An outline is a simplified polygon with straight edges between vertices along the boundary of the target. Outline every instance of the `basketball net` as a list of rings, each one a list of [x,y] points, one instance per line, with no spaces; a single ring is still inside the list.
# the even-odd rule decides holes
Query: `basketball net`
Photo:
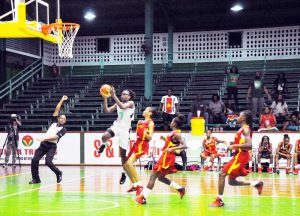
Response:
[[[52,34],[57,37],[58,41],[58,53],[60,58],[72,58],[73,56],[72,50],[75,38],[79,29],[80,25],[75,23],[54,23],[52,24],[43,26],[43,32],[48,34]]]

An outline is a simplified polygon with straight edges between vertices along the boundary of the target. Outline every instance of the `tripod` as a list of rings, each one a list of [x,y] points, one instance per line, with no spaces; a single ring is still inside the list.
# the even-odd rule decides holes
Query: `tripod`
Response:
[[[4,151],[5,146],[8,145],[9,139],[9,137],[11,137],[12,147],[12,151],[15,151],[16,152],[19,163],[20,168],[21,167],[20,158],[18,150],[18,146],[16,141],[15,132],[13,127],[11,127],[10,126],[9,131],[6,138],[4,143],[2,149],[0,156],[0,159]]]

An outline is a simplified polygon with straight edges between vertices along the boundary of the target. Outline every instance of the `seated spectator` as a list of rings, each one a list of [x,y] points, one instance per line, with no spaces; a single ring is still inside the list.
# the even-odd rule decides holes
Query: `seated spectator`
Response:
[[[260,72],[256,72],[254,80],[250,83],[247,96],[247,99],[248,101],[251,97],[251,103],[253,116],[254,118],[258,116],[262,113],[264,104],[264,92],[267,96],[269,101],[270,99],[271,101],[271,97],[265,85],[261,76]]]
[[[298,118],[297,117],[297,113],[295,112],[290,115],[290,119],[286,121],[283,125],[282,131],[287,132],[300,131],[300,123]]]
[[[278,95],[276,99],[273,102],[271,106],[273,114],[275,115],[277,122],[279,122],[281,123],[285,121],[289,114],[288,107],[287,103],[284,100],[283,95]]]
[[[172,95],[172,89],[168,89],[167,94],[168,95],[163,96],[161,100],[161,105],[160,103],[159,111],[162,111],[162,115],[164,126],[164,130],[167,131],[169,130],[169,126],[172,120],[179,111],[179,104],[178,99],[176,96]]]
[[[206,102],[202,100],[202,95],[200,94],[198,94],[196,98],[197,99],[193,101],[191,107],[191,111],[188,115],[188,124],[190,125],[191,118],[194,117],[200,117],[198,116],[204,117],[205,121],[205,123],[208,123],[208,119],[209,115],[207,111],[207,104]]]
[[[209,104],[209,112],[210,110],[209,118],[209,123],[212,124],[217,124],[217,123],[221,124],[225,124],[226,120],[225,113],[226,108],[224,103],[220,100],[220,96],[216,94],[215,93],[212,97],[212,99]]]
[[[271,144],[268,136],[263,136],[261,141],[259,145],[258,152],[258,173],[262,173],[262,169],[261,158],[268,159],[270,160],[268,171],[269,174],[273,173],[272,166],[273,168],[273,161],[272,148],[272,144]]]
[[[278,97],[276,96],[280,94],[286,95],[287,91],[287,81],[285,77],[285,75],[282,71],[281,73],[277,74],[277,78],[274,80],[273,84],[272,93],[271,93],[273,98],[274,98]]]
[[[236,109],[235,104],[232,103],[226,106],[226,124],[229,125],[230,128],[235,128],[237,124],[237,120],[239,116],[237,112],[236,113]]]
[[[232,100],[234,100],[234,103],[237,108],[238,104],[238,87],[240,75],[237,67],[233,65],[230,69],[230,70],[229,74],[226,69],[227,79],[227,87],[228,103],[232,103]]]
[[[260,115],[260,119],[259,124],[260,122],[260,127],[258,131],[259,132],[274,132],[278,131],[277,127],[276,126],[277,124],[275,116],[271,113],[271,111],[269,107],[265,107],[264,109],[264,113]]]
[[[298,175],[299,170],[300,166],[300,139],[296,141],[295,146],[294,161],[294,175]]]
[[[286,135],[285,133],[283,142],[281,142],[279,143],[276,151],[275,160],[275,165],[277,174],[279,174],[279,159],[281,159],[282,158],[287,160],[286,174],[289,174],[291,171],[291,162],[292,156],[291,152],[292,148],[292,144],[288,143],[290,142],[290,139],[287,133]]]
[[[215,137],[212,136],[212,130],[210,129],[209,128],[206,132],[206,137],[203,141],[202,146],[203,144],[203,150],[200,155],[200,157],[204,159],[204,161],[209,157],[210,157],[209,164],[205,166],[203,170],[206,171],[211,168],[212,168],[213,164],[215,158],[218,157],[217,152],[217,144],[220,143],[225,143],[225,141],[219,140]]]

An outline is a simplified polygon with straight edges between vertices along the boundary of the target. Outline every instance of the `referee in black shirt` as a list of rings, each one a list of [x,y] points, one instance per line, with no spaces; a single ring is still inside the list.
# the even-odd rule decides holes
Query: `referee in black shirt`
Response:
[[[67,116],[63,115],[58,116],[59,112],[64,101],[68,100],[68,96],[63,96],[60,101],[57,105],[54,113],[53,114],[53,118],[50,126],[45,135],[45,139],[38,139],[36,140],[41,141],[41,143],[39,147],[36,151],[32,160],[31,165],[32,180],[28,183],[31,184],[37,184],[41,183],[41,181],[39,175],[39,162],[41,158],[46,154],[45,163],[56,175],[57,179],[57,183],[60,183],[62,180],[62,172],[54,165],[52,161],[57,149],[57,144],[59,140],[65,133],[67,129],[63,126],[66,122],[66,117]]]

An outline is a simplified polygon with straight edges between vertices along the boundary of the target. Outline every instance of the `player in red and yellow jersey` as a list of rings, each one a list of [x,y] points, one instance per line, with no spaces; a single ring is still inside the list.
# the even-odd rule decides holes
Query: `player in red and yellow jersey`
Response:
[[[146,199],[150,193],[154,186],[156,179],[168,185],[172,188],[176,189],[180,194],[181,200],[185,193],[185,188],[172,181],[165,177],[166,175],[177,172],[175,165],[175,160],[176,156],[174,151],[183,149],[187,149],[185,142],[182,138],[180,128],[183,126],[185,119],[183,115],[179,115],[173,119],[170,125],[172,131],[165,139],[165,144],[163,148],[163,152],[159,160],[154,167],[153,172],[150,177],[147,187],[143,189],[142,193],[136,197],[135,201],[141,204],[146,204]]]
[[[221,207],[225,205],[222,199],[224,191],[225,185],[225,179],[228,174],[229,178],[229,185],[236,186],[251,186],[255,187],[258,191],[259,196],[262,192],[263,186],[263,182],[259,181],[252,181],[248,182],[244,181],[238,181],[236,178],[240,176],[245,176],[249,173],[246,169],[246,165],[248,164],[250,157],[249,151],[252,147],[252,139],[251,141],[252,134],[251,130],[253,121],[252,112],[248,110],[245,111],[241,112],[238,119],[238,123],[240,123],[241,127],[235,135],[234,141],[228,148],[228,150],[235,150],[235,154],[233,158],[223,167],[222,171],[219,176],[218,189],[218,195],[215,201],[210,204],[211,207]]]
[[[152,137],[154,130],[154,122],[152,121],[152,117],[156,115],[156,109],[151,107],[147,107],[143,112],[144,120],[140,120],[137,124],[136,135],[137,133],[137,138],[132,148],[127,157],[127,159],[123,167],[125,171],[129,177],[133,185],[132,186],[127,192],[131,192],[136,191],[137,194],[139,194],[143,188],[138,176],[138,175],[133,165],[135,161],[141,157],[146,153],[148,152],[149,146],[149,142],[152,138]]]
[[[225,141],[219,140],[215,137],[212,136],[212,130],[210,129],[209,128],[206,132],[206,137],[203,141],[203,152],[201,152],[200,157],[204,159],[205,160],[209,157],[210,157],[210,161],[208,165],[205,166],[203,170],[206,171],[213,166],[213,163],[215,158],[218,157],[217,152],[217,144],[220,143],[225,143]]]
[[[291,170],[292,153],[291,152],[292,148],[292,144],[288,143],[290,142],[290,136],[289,138],[288,134],[284,134],[284,138],[283,141],[279,143],[277,149],[276,148],[275,161],[276,173],[280,174],[279,173],[279,159],[283,158],[287,160],[287,163],[286,174],[288,174],[292,171]]]
[[[294,175],[298,175],[299,170],[300,166],[299,164],[300,162],[300,139],[296,141],[295,146],[294,161]]]

